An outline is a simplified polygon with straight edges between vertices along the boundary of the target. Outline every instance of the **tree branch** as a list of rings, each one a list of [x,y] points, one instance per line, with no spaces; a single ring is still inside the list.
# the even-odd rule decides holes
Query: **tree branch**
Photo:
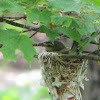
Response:
[[[38,43],[34,43],[33,46],[37,46],[48,47],[52,47],[53,45],[51,41],[46,41],[44,42]]]
[[[38,31],[36,31],[28,38],[32,38]]]
[[[30,25],[26,25],[15,22],[4,18],[0,18],[0,22],[4,22],[8,24],[22,28],[28,29],[36,31],[40,28],[39,27],[35,27]]]
[[[72,54],[58,54],[60,55],[56,54],[58,55],[54,55],[57,56],[68,59],[85,59],[89,60],[100,61],[100,57],[99,56],[87,55],[82,55],[84,54],[79,55],[75,54],[76,55]],[[34,55],[35,58],[38,58],[38,55]]]
[[[13,19],[26,19],[26,15],[22,15],[24,16],[16,16],[18,17],[14,16],[0,16],[0,18]]]
[[[78,55],[66,54],[59,54],[61,55],[57,55],[57,56],[69,59],[69,58],[72,59],[76,59],[74,58],[79,59],[86,59],[91,60],[100,61],[100,57],[98,56],[88,55],[84,55],[82,54]]]
[[[31,29],[25,29],[27,30],[20,31],[20,33],[29,32],[30,31],[34,31]]]

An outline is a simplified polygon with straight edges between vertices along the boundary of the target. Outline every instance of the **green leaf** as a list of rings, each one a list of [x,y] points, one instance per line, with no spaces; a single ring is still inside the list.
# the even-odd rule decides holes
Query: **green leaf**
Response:
[[[70,26],[69,28],[63,27],[58,27],[54,30],[59,33],[64,33],[65,34],[72,39],[78,42],[80,42],[80,37],[81,35],[77,32],[79,31],[73,30]]]
[[[100,13],[100,6],[96,6],[95,4],[92,4],[88,7],[96,13]]]
[[[27,12],[27,23],[32,23],[34,21],[39,21],[40,11],[36,8],[32,9],[28,11]]]
[[[75,27],[78,32],[79,32],[81,36],[89,34],[88,33],[88,32],[84,23],[85,22],[83,22],[80,20],[74,20],[73,23],[73,27]]]
[[[90,1],[90,2],[95,4],[96,6],[100,6],[100,0],[87,0],[85,1]]]
[[[90,33],[92,33],[96,31],[95,28],[96,28],[94,23],[97,19],[97,16],[93,15],[89,15],[84,17],[85,21],[86,22],[82,22],[85,24],[87,32]]]
[[[66,36],[67,35],[72,39],[78,42],[80,42],[80,36],[81,36],[78,31],[71,29],[73,28],[68,28],[66,32]]]
[[[14,26],[9,24],[3,23],[1,27],[1,28],[5,30],[6,29],[13,29],[17,31],[22,31],[23,29],[19,27]]]
[[[98,33],[99,32],[93,32],[90,36],[82,40],[81,39],[80,46],[81,46],[80,51],[83,51],[84,47],[93,40],[97,37]]]
[[[24,8],[17,3],[16,1],[12,0],[1,0],[0,3],[0,12],[12,12],[16,13],[17,11],[17,13],[22,12],[20,13],[24,12]]]
[[[47,0],[35,0],[35,5],[38,4],[36,5],[40,5],[43,6],[46,2],[47,4]]]
[[[92,33],[96,31],[95,29],[95,25],[91,23],[87,22],[85,22],[87,32]]]
[[[77,31],[82,35],[80,36],[87,35],[88,33],[92,33],[96,31],[95,29],[95,25],[92,23],[94,22],[87,19],[84,20],[86,21],[78,20],[74,20],[73,23],[73,27],[75,27]]]
[[[69,17],[65,17],[64,19],[63,26],[69,27],[71,24],[72,23],[72,19]]]
[[[38,22],[40,22],[42,24],[48,24],[50,20],[51,13],[49,11],[45,10],[41,11],[36,8],[32,9],[31,9],[27,11],[27,23],[31,23],[35,21]]]
[[[81,0],[48,0],[48,7],[53,10],[56,11],[67,11],[65,12],[69,11],[73,11],[80,12],[82,4]]]
[[[21,51],[24,55],[24,57],[28,62],[30,64],[30,66],[33,60],[33,55],[36,53],[34,47],[33,49],[32,42],[33,44],[32,40],[29,39],[25,34],[23,35],[24,34],[19,34],[18,31],[12,30],[0,30],[0,43],[4,45],[3,46],[1,49],[2,54],[3,52],[4,59],[5,61],[10,60],[16,60],[17,56],[15,53],[15,52],[17,49]]]
[[[97,3],[100,2],[100,0],[98,0],[96,1],[96,0],[84,0],[84,8],[90,9],[92,12],[94,12],[94,13],[100,13],[100,3]],[[99,1],[97,2],[97,1]],[[86,10],[86,9],[85,10]]]
[[[52,30],[43,25],[43,26],[40,27],[39,31],[45,33],[46,33],[46,35],[51,39],[52,43],[57,35],[58,37],[58,31]]]
[[[69,27],[72,21],[73,20],[69,17],[65,15],[60,16],[59,14],[55,14],[51,16],[51,23],[55,24],[56,25],[62,25],[68,27]]]

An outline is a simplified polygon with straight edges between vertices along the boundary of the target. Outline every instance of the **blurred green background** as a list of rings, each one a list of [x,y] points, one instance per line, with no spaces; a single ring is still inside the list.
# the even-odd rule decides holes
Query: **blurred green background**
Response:
[[[0,67],[0,100],[51,100],[51,96],[49,95],[48,90],[47,88],[40,85],[41,79],[41,74],[39,69],[35,69],[27,70],[25,72],[25,68],[24,70],[19,70],[15,68],[17,67],[11,67],[7,66],[5,67]],[[7,62],[12,64],[14,62]]]
[[[31,90],[31,87],[19,88],[15,86],[14,86],[12,87],[11,87],[5,91],[0,91],[0,100],[51,100],[51,98],[48,93],[46,88],[42,87],[41,87],[38,89],[34,91]]]

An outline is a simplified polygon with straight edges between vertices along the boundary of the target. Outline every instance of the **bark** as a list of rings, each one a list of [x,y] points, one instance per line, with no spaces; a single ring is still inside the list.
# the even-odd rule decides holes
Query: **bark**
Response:
[[[82,94],[83,98],[83,100],[100,100],[100,65],[96,64],[98,63],[94,61],[89,61],[88,75],[87,77],[89,78],[89,82],[85,83],[85,87],[86,87]]]
[[[100,100],[100,63],[99,65],[97,61],[90,60],[89,63],[87,76],[89,80],[88,82],[85,82],[85,89],[86,90],[82,91],[82,94],[83,100]],[[98,49],[98,46],[94,45],[91,45],[87,46],[86,50],[90,51],[94,51]]]

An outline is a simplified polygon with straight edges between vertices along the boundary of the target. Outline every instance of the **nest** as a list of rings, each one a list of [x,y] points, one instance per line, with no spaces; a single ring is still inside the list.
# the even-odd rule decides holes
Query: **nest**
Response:
[[[68,59],[67,57],[67,59],[60,57],[58,53],[48,52],[43,52],[38,55],[38,58],[41,65],[41,70],[44,83],[45,86],[48,87],[49,91],[53,98],[53,100],[82,100],[81,94],[80,91],[80,87],[84,89],[83,80],[87,80],[86,74],[87,72],[87,66],[88,62],[87,60],[73,59]]]

